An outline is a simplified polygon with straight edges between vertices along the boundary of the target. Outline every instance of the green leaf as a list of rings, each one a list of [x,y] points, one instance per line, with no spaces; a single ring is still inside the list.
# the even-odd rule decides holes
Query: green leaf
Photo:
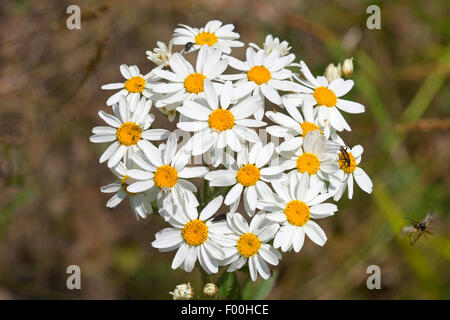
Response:
[[[234,279],[233,274],[228,272],[224,271],[219,279],[217,283],[218,291],[217,298],[227,298],[231,293],[233,289],[234,281]]]
[[[236,275],[237,274],[224,271],[218,281],[216,285],[218,286],[218,290],[217,299],[242,299],[240,285]]]
[[[242,298],[246,300],[262,300],[266,298],[269,294],[274,286],[278,275],[278,271],[274,271],[272,277],[267,280],[261,279],[254,282],[249,278],[248,282],[246,284],[243,289],[242,294]]]

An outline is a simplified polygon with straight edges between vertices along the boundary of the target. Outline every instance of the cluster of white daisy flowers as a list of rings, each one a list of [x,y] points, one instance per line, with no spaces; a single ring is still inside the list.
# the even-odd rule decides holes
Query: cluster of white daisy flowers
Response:
[[[322,247],[328,239],[316,220],[334,215],[338,209],[332,201],[338,201],[347,190],[348,197],[353,198],[354,180],[363,191],[371,194],[372,182],[360,165],[363,148],[359,145],[347,148],[339,133],[352,130],[342,114],[364,113],[364,105],[343,98],[352,88],[355,82],[338,77],[330,82],[323,76],[314,76],[303,61],[295,62],[296,58],[287,42],[269,35],[262,47],[251,43],[245,52],[245,61],[231,55],[232,49],[244,46],[233,26],[215,20],[198,29],[183,25],[176,29],[168,45],[160,41],[154,51],[147,51],[148,59],[157,65],[144,76],[137,66],[120,65],[120,72],[126,80],[101,86],[105,90],[117,90],[107,99],[108,112],[98,112],[107,125],[94,127],[90,142],[108,144],[100,158],[100,163],[106,163],[116,178],[111,184],[101,187],[101,192],[113,194],[105,206],[113,208],[128,196],[132,210],[138,219],[153,213],[160,215],[169,226],[156,233],[152,246],[163,252],[176,251],[172,264],[173,269],[181,268],[190,273],[197,263],[208,274],[218,273],[221,266],[227,266],[227,272],[233,272],[247,265],[251,279],[255,281],[259,274],[264,280],[271,276],[269,265],[277,265],[282,258],[281,252],[300,251],[306,238]],[[152,105],[172,121],[177,120],[175,131],[152,127],[155,118],[151,112]],[[172,51],[178,45],[179,52]]]

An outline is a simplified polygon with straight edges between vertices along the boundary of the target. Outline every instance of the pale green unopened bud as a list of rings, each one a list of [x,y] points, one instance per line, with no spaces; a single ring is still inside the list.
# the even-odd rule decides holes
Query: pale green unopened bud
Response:
[[[203,289],[204,296],[205,295],[209,297],[215,297],[218,291],[218,290],[217,286],[213,283],[206,283]]]
[[[341,72],[340,63],[337,67],[332,63],[330,63],[326,69],[324,73],[324,76],[327,78],[328,82],[331,82],[341,76]]]
[[[342,69],[342,74],[345,78],[349,78],[353,73],[354,68],[353,61],[353,57],[349,59],[347,59],[343,62]]]
[[[173,292],[168,292],[173,296],[173,300],[190,300],[192,299],[194,295],[194,291],[190,284],[191,283],[186,283],[178,285],[177,285]]]

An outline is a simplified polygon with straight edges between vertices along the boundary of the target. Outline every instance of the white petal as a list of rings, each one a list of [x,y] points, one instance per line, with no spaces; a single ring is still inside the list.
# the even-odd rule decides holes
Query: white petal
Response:
[[[141,170],[135,169],[131,169],[127,171],[127,175],[132,178],[134,179],[141,180],[146,180],[153,179],[153,174],[154,173]]]
[[[354,114],[363,113],[365,110],[365,106],[359,103],[346,100],[342,99],[338,99],[336,105],[338,108],[346,112]]]
[[[141,181],[130,184],[127,188],[127,191],[132,193],[136,193],[141,192],[148,190],[154,186],[154,181],[152,180],[148,180],[144,181]]]
[[[106,205],[106,207],[110,208],[114,208],[115,207],[126,197],[126,193],[124,192],[119,192],[114,195],[114,196],[109,199]]]
[[[108,114],[103,111],[99,111],[98,114],[106,123],[115,128],[119,128],[121,125],[122,124],[118,118],[112,115]]]
[[[113,154],[115,154],[116,151],[120,145],[121,144],[117,141],[113,143],[104,151],[99,160],[100,163],[102,163],[111,158]]]
[[[140,140],[138,143],[139,146],[143,151],[146,156],[151,162],[151,163],[157,167],[164,165],[162,161],[161,154],[160,150],[154,146],[154,145],[149,142],[145,140]]]
[[[211,112],[212,111],[208,109],[196,102],[187,100],[189,101],[185,101],[182,107],[177,107],[177,111],[186,116],[192,119],[196,120],[207,121]]]
[[[330,216],[331,216],[338,210],[336,205],[329,203],[323,203],[310,207],[310,212],[312,217],[316,219],[324,218]]]
[[[269,162],[273,154],[275,147],[273,143],[269,143],[263,147],[261,152],[257,158],[255,163],[258,168],[260,168],[265,165]]]
[[[225,199],[224,203],[227,205],[229,205],[234,202],[239,198],[242,193],[243,189],[243,186],[239,183],[235,184],[228,193]]]
[[[301,249],[304,243],[305,233],[303,229],[304,228],[297,228],[293,234],[293,247],[295,252],[299,252]]]
[[[109,159],[107,164],[109,168],[114,167],[124,156],[127,150],[127,147],[123,145],[120,145],[119,147]]]
[[[279,105],[281,104],[281,98],[278,92],[272,87],[266,84],[262,84],[260,87],[262,92],[267,99],[273,103]]]
[[[309,220],[303,227],[306,234],[313,242],[320,246],[324,245],[327,239],[325,232],[322,230],[318,224],[311,220]]]
[[[253,256],[254,258],[255,264],[258,271],[262,278],[266,280],[270,278],[270,271],[268,267],[266,262],[257,254]]]
[[[188,253],[189,249],[189,245],[183,243],[177,251],[175,255],[172,263],[171,268],[175,270],[176,269],[182,265]]]
[[[200,220],[204,221],[208,219],[218,211],[218,210],[221,206],[223,202],[223,196],[218,196],[208,203],[202,211],[201,210],[200,216]]]
[[[371,193],[373,188],[373,184],[370,178],[362,168],[357,167],[353,173],[355,179],[358,185],[361,189],[367,193]]]

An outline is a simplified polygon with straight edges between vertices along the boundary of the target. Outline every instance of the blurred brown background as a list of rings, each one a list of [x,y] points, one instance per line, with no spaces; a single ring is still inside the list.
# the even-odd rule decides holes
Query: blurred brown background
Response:
[[[150,244],[156,232],[165,225],[156,215],[138,223],[125,201],[114,211],[104,207],[109,195],[100,194],[99,187],[112,181],[109,170],[97,162],[105,146],[88,142],[93,125],[104,125],[97,115],[98,109],[109,110],[104,104],[110,93],[99,90],[102,84],[120,81],[119,64],[138,65],[144,75],[155,66],[146,58],[145,51],[154,49],[157,40],[168,42],[178,22],[201,28],[208,20],[217,19],[234,24],[243,42],[262,43],[266,34],[271,33],[289,42],[298,60],[304,59],[315,73],[322,73],[330,62],[337,63],[354,56],[356,86],[349,97],[366,105],[366,114],[346,116],[353,131],[342,135],[349,145],[360,144],[365,148],[362,165],[374,181],[374,192],[369,196],[356,187],[353,201],[340,200],[337,216],[319,221],[328,235],[328,241],[322,249],[307,240],[300,254],[288,253],[283,256],[278,281],[268,298],[275,299],[399,299],[450,298],[449,262],[450,258],[449,221],[449,134],[450,10],[448,1],[316,1],[223,0],[47,1],[1,1],[0,15],[0,298],[108,299],[112,298],[165,299],[176,284],[189,281],[200,291],[200,274],[170,270],[173,253],[158,253]],[[430,210],[436,210],[435,235],[412,246],[398,234],[407,221],[403,217],[420,219]],[[71,264],[80,265],[82,272],[82,291],[66,289],[66,267]],[[66,7],[71,4],[80,5],[82,14],[81,30],[66,29]],[[366,9],[371,3],[381,6],[381,30],[368,30]],[[368,290],[366,268],[373,263],[381,267],[381,290]],[[175,127],[156,111],[156,126]],[[245,49],[235,49],[234,54],[243,59]]]

